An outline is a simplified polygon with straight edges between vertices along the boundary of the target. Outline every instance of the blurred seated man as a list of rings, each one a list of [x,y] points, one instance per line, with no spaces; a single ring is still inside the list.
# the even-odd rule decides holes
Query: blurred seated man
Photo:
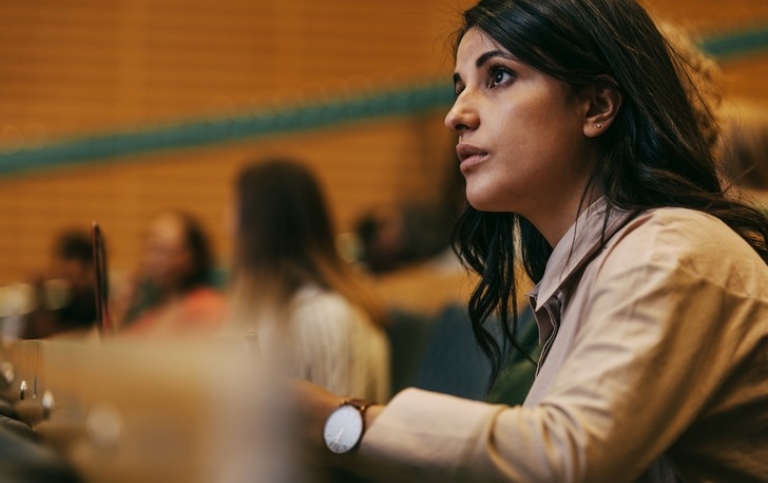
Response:
[[[57,335],[74,335],[87,333],[95,328],[96,314],[92,243],[88,231],[73,229],[60,233],[55,242],[49,271],[34,282],[35,292],[34,310],[25,317],[21,338],[42,338]]]
[[[423,203],[405,203],[397,206],[379,208],[366,214],[356,222],[355,231],[362,244],[361,261],[365,268],[373,274],[380,275],[424,261],[436,256],[449,248],[453,218],[437,204]]]

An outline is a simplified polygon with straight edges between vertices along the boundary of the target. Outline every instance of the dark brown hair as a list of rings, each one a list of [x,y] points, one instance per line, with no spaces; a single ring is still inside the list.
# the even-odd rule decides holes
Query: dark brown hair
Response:
[[[301,285],[310,283],[339,293],[354,305],[364,310],[377,322],[381,321],[380,310],[349,264],[339,256],[335,243],[334,229],[322,190],[313,173],[300,162],[285,158],[271,158],[250,164],[241,171],[237,179],[235,263],[234,270],[235,282],[248,284],[251,298],[259,299],[259,292],[274,298],[266,303],[285,304]],[[242,298],[250,295],[238,294]]]
[[[597,139],[598,152],[587,189],[597,189],[605,195],[609,206],[636,212],[664,206],[684,207],[705,212],[719,218],[749,243],[762,259],[768,261],[768,222],[756,209],[725,198],[716,172],[712,142],[702,130],[701,116],[708,115],[695,107],[696,87],[680,66],[685,63],[670,46],[644,9],[633,0],[483,0],[464,13],[463,24],[457,35],[457,44],[470,28],[480,29],[523,62],[577,89],[596,85],[620,90],[623,101],[613,125]],[[475,334],[482,348],[491,358],[496,375],[509,344],[515,347],[516,323],[515,239],[521,240],[522,263],[534,283],[541,279],[553,248],[527,219],[512,213],[483,213],[469,207],[457,224],[453,244],[463,260],[482,277],[468,304]],[[500,316],[505,337],[501,346],[484,324],[495,312]]]

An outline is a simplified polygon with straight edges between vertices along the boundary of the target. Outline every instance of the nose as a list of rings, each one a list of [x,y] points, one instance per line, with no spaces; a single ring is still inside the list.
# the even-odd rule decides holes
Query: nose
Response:
[[[466,88],[457,98],[445,118],[445,126],[459,135],[467,131],[476,129],[479,124],[479,117],[475,106],[471,99],[471,95]]]

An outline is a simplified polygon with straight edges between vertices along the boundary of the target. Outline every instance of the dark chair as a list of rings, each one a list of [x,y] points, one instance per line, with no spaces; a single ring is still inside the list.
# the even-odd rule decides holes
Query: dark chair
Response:
[[[404,388],[414,386],[419,363],[422,357],[427,340],[431,332],[435,322],[433,318],[419,313],[400,309],[391,310],[388,318],[389,322],[386,328],[391,348],[391,386],[393,395]]]
[[[438,315],[427,341],[417,370],[414,386],[422,389],[444,393],[477,400],[485,400],[491,372],[490,363],[477,344],[473,334],[470,319],[465,307],[457,305],[449,305]]]
[[[407,387],[414,387],[471,399],[514,405],[522,403],[533,381],[537,367],[518,351],[511,352],[507,357],[497,379],[489,390],[491,367],[489,361],[476,342],[466,308],[457,304],[445,307],[435,318],[405,311],[393,311],[387,329],[392,348],[392,388],[395,393]],[[518,342],[535,359],[540,351],[538,343],[538,331],[531,307],[526,305],[521,312],[519,322]]]

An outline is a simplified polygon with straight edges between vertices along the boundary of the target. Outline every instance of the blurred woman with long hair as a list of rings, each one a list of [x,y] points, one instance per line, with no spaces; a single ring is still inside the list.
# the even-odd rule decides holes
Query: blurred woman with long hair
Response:
[[[289,375],[308,380],[335,392],[385,401],[389,394],[389,348],[382,326],[381,311],[352,267],[339,256],[334,240],[334,231],[321,188],[312,172],[297,161],[286,159],[269,159],[246,166],[236,180],[235,227],[235,255],[232,286],[232,315],[235,325],[257,339],[257,347],[263,354],[286,349]]]

